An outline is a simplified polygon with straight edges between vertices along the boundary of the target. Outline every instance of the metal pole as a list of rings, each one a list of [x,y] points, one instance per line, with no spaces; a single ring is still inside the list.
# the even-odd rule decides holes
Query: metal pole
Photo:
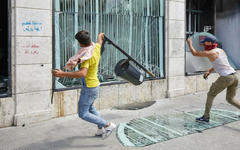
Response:
[[[128,57],[128,59],[132,61],[138,66],[151,76],[154,77],[156,76],[151,72],[145,68],[145,67],[140,64],[133,58],[127,53],[117,45],[110,40],[110,39],[105,36],[104,37],[104,41],[108,41],[109,44],[111,44],[121,52],[127,57]],[[101,54],[103,51],[104,50],[101,50]],[[104,46],[103,44],[102,49]],[[104,43],[105,45],[105,42]]]

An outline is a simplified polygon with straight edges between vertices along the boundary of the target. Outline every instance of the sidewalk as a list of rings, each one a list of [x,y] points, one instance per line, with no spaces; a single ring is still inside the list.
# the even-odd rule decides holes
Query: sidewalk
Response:
[[[92,136],[96,133],[96,126],[79,119],[77,115],[73,115],[71,116],[53,119],[49,121],[28,125],[24,127],[18,127],[0,128],[0,150],[15,150],[13,149],[22,150],[75,150],[79,149],[86,150],[118,150],[133,149],[166,150],[233,150],[239,150],[240,144],[240,122],[235,122],[219,127],[207,130],[201,133],[197,133],[174,139],[145,147],[135,148],[137,147],[124,147],[118,140],[114,132],[107,140]],[[204,108],[206,97],[206,92],[174,98],[158,100],[155,104],[147,108],[139,110],[104,110],[100,112],[102,117],[116,123],[127,122],[132,119],[156,114],[157,115],[168,114],[186,111],[190,111]],[[213,106],[215,108],[220,108],[238,112],[239,110],[228,104],[225,99],[225,91],[216,97]],[[236,98],[240,101],[240,89],[238,89]]]

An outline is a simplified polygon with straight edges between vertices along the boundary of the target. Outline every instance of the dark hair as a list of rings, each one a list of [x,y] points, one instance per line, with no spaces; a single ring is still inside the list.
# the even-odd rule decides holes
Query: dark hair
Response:
[[[79,32],[75,34],[75,39],[79,41],[78,42],[87,46],[91,44],[91,40],[90,33],[88,31],[84,30],[80,31]]]

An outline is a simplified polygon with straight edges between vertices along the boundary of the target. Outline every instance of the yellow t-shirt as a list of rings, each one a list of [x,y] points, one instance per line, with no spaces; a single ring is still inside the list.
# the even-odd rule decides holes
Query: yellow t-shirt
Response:
[[[97,76],[98,71],[98,67],[101,56],[101,48],[100,44],[97,43],[95,46],[92,57],[88,60],[84,61],[81,65],[81,68],[86,68],[88,69],[87,74],[85,77],[86,84],[88,88],[91,88],[96,87],[100,84],[99,80]]]

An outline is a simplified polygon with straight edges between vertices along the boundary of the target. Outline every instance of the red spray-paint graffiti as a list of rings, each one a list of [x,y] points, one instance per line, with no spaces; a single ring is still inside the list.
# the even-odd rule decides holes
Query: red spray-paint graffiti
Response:
[[[26,45],[21,46],[22,49],[23,47],[24,54],[33,55],[38,55],[39,54],[39,50],[40,46],[32,42],[27,42]]]

